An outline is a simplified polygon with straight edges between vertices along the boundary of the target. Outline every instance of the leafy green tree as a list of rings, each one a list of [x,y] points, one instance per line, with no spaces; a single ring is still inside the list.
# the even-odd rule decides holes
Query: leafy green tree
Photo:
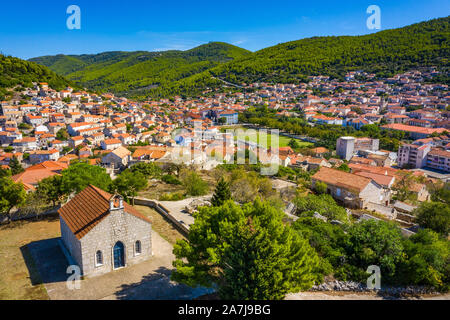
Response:
[[[310,244],[316,251],[321,258],[321,261],[319,270],[323,276],[331,275],[346,262],[346,257],[345,246],[347,239],[347,235],[341,226],[328,223],[316,218],[310,217],[301,217],[292,224],[292,226],[300,235],[303,239],[308,239]]]
[[[211,201],[212,205],[215,206],[222,206],[226,200],[231,200],[231,193],[229,183],[222,177],[219,181],[216,187],[215,192]]]
[[[419,225],[425,228],[428,228],[434,231],[443,235],[447,235],[450,231],[450,208],[447,204],[439,202],[423,202],[415,211],[414,213],[417,217],[417,221]]]
[[[292,149],[296,150],[300,148],[300,145],[296,139],[291,139],[288,144],[288,147],[289,145]]]
[[[375,124],[368,124],[370,125],[365,125],[361,127],[361,131],[366,132],[370,138],[379,138],[380,136],[380,128]]]
[[[33,128],[32,126],[26,123],[23,123],[23,122],[19,124],[18,127],[21,130],[29,130]]]
[[[319,181],[318,180],[315,184],[314,189],[318,194],[325,194],[327,191],[327,187],[326,183]]]
[[[446,239],[442,238],[440,235],[429,229],[425,229],[412,236],[408,239],[404,239],[404,245],[406,256],[403,262],[398,267],[397,278],[400,283],[410,285],[420,285],[431,286],[443,292],[450,291],[450,242]]]
[[[132,203],[134,206],[134,199],[138,194],[139,191],[144,190],[147,186],[147,180],[146,176],[139,171],[133,172],[131,170],[127,169],[120,174],[113,182],[112,187],[120,194],[124,196],[126,200],[132,199]]]
[[[382,279],[386,279],[390,282],[394,278],[397,264],[401,262],[404,257],[404,252],[402,242],[402,236],[399,228],[395,224],[379,220],[366,220],[355,224],[350,227],[348,231],[348,237],[346,246],[345,246],[349,263],[354,268],[349,268],[350,277],[356,280],[363,281],[367,278],[366,270],[371,265],[376,265],[380,267]]]
[[[392,189],[395,193],[395,198],[400,201],[411,200],[415,200],[418,198],[417,197],[413,191],[411,191],[413,184],[416,183],[416,177],[413,176],[412,172],[408,172],[396,182]]]
[[[339,170],[346,172],[350,172],[350,170],[349,166],[345,163],[342,164],[336,169]]]
[[[169,175],[163,175],[161,179],[164,182],[168,184],[177,185],[181,185],[182,183],[181,181],[177,179],[174,175],[171,175],[167,174]]]
[[[7,177],[11,176],[11,171],[8,167],[8,169],[5,169],[1,167],[0,168],[0,178]]]
[[[141,162],[132,166],[130,169],[133,172],[139,172],[141,173],[148,178],[155,178],[160,176],[162,172],[161,168],[157,165],[154,163],[145,163]]]
[[[294,200],[297,210],[297,215],[304,217],[312,216],[316,212],[330,220],[338,220],[344,222],[348,222],[347,212],[343,207],[339,206],[331,196],[327,194],[323,194],[319,195],[309,194],[311,195],[298,197]]]
[[[181,180],[186,190],[187,194],[191,195],[192,196],[200,196],[204,195],[208,192],[209,188],[207,183],[194,171],[188,170],[183,173]]]
[[[21,173],[25,171],[24,169],[18,160],[16,156],[13,156],[10,161],[9,164],[10,169],[11,167],[11,171],[12,175],[16,175]]]
[[[232,198],[236,201],[243,204],[243,203],[252,202],[258,197],[261,199],[268,199],[276,195],[276,191],[274,191],[270,178],[260,176],[256,171],[250,171],[248,172],[241,167],[232,170],[231,174],[230,185],[230,189],[232,194]],[[259,171],[260,167],[257,166],[253,167],[246,165],[253,170]]]
[[[432,190],[431,193],[431,200],[435,202],[440,202],[450,205],[450,183],[446,183],[443,187],[437,188]],[[434,184],[431,186],[434,187]]]
[[[36,192],[42,198],[47,202],[52,202],[54,207],[57,202],[61,201],[65,194],[63,187],[63,179],[61,175],[55,175],[48,178],[41,180],[38,185]]]
[[[63,128],[59,130],[58,131],[56,134],[56,139],[63,141],[67,141],[69,138],[70,137],[66,129],[64,128]]]
[[[283,212],[267,204],[258,201],[241,206],[229,201],[220,207],[202,208],[195,215],[195,223],[191,226],[188,241],[184,240],[178,241],[174,248],[176,259],[173,264],[176,269],[172,276],[173,280],[192,286],[200,285],[209,286],[218,285],[220,297],[224,299],[249,300],[283,299],[286,293],[309,289],[318,279],[317,269],[319,265],[319,258],[310,245],[289,226],[283,224]]]
[[[72,148],[68,146],[64,146],[66,147],[63,147],[62,152],[62,154],[67,154],[70,150],[71,152]]]
[[[11,218],[10,214],[11,210],[15,207],[19,207],[25,203],[26,197],[26,192],[24,188],[22,183],[16,183],[9,177],[2,177],[0,180],[0,214],[4,214],[9,222]]]
[[[108,190],[111,183],[111,177],[107,174],[105,169],[97,166],[93,166],[86,163],[75,163],[67,169],[62,172],[62,187],[66,195],[72,192],[79,192],[83,190],[90,184],[91,184],[103,190]]]
[[[182,163],[175,163],[171,162],[164,165],[163,170],[166,173],[171,175],[176,174],[178,178],[179,176],[180,178],[180,174],[186,167],[186,165]]]

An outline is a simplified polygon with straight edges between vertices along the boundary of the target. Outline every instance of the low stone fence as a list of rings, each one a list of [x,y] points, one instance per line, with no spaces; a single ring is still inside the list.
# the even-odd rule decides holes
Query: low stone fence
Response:
[[[397,219],[402,221],[410,223],[414,223],[416,219],[416,217],[415,216],[404,213],[397,211]]]
[[[32,219],[40,217],[50,216],[54,216],[58,215],[57,211],[59,210],[60,206],[50,208],[43,212],[38,214],[36,213],[27,213],[29,214],[24,213],[19,210],[15,211],[16,212],[11,213],[11,221],[31,220]],[[0,224],[5,222],[6,224],[7,220],[6,216],[0,216]]]
[[[153,209],[163,216],[170,220],[184,236],[187,236],[189,232],[189,226],[183,222],[178,220],[173,216],[169,210],[162,205],[156,201],[143,198],[135,198],[134,200],[134,204],[136,205],[147,206]]]
[[[390,207],[375,203],[370,202],[368,203],[367,204],[367,210],[374,211],[385,216],[389,219],[396,219],[397,217],[397,211]]]
[[[391,287],[382,287],[378,290],[374,289],[369,289],[366,284],[355,282],[349,281],[347,282],[335,280],[335,281],[326,282],[322,284],[314,286],[309,291],[329,291],[352,292],[376,292],[381,294],[400,295],[407,295],[430,294],[440,294],[434,288],[422,286]]]

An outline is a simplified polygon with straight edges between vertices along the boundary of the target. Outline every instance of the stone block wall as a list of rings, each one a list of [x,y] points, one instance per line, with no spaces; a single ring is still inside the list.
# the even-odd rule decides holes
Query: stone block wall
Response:
[[[147,260],[152,257],[152,240],[151,235],[152,233],[151,224],[130,214],[124,212],[122,208],[118,210],[114,210],[109,214],[96,226],[86,235],[81,240],[81,249],[83,258],[82,265],[83,275],[89,277],[95,276],[110,272],[114,270],[114,262],[113,249],[116,243],[120,241],[124,244],[125,252],[125,267]],[[99,249],[102,253],[103,257],[103,265],[97,265],[96,260],[96,254]],[[136,241],[141,241],[141,254],[135,253],[135,245]]]

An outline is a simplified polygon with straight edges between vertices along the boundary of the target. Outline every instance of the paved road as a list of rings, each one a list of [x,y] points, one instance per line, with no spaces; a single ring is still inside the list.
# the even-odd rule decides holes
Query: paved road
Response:
[[[80,290],[69,290],[66,285],[67,276],[65,272],[68,264],[58,244],[58,238],[31,243],[29,247],[34,261],[38,268],[50,299],[55,300],[96,300],[100,299],[109,300],[164,300],[193,299],[201,295],[211,293],[210,289],[200,288],[196,289],[170,281],[170,277],[174,256],[172,252],[173,246],[154,231],[152,235],[154,256],[148,261],[116,271],[98,277],[82,280]]]
[[[174,217],[179,221],[183,221],[188,227],[194,223],[194,218],[190,213],[185,212],[185,208],[192,202],[196,200],[204,201],[211,199],[212,195],[205,196],[188,198],[183,200],[177,201],[157,201],[170,211],[170,214]]]

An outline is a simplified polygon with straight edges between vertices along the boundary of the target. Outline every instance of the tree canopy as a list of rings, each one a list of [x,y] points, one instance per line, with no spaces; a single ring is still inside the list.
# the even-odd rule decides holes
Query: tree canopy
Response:
[[[111,188],[115,190],[111,191],[116,191],[123,196],[127,200],[128,200],[137,196],[139,191],[144,190],[147,186],[147,179],[145,175],[139,171],[132,172],[130,169],[126,169],[114,180]]]
[[[218,286],[220,296],[225,299],[253,300],[282,299],[286,293],[309,289],[318,278],[319,257],[306,241],[302,238],[290,227],[283,224],[283,213],[269,204],[257,201],[241,206],[229,201],[220,207],[202,208],[195,215],[195,223],[191,226],[188,240],[178,241],[174,248],[174,253],[177,259],[173,262],[176,269],[172,277],[176,281],[191,285]]]
[[[62,172],[62,187],[65,193],[68,194],[72,192],[80,192],[86,188],[90,184],[91,184],[103,190],[109,190],[110,185],[112,181],[109,175],[107,174],[105,169],[97,166],[93,166],[86,163],[77,163],[72,165],[67,169]]]
[[[10,220],[10,213],[13,208],[18,207],[24,204],[26,199],[26,192],[22,184],[23,183],[16,183],[9,177],[0,177],[0,214],[6,215],[7,219]]]
[[[447,236],[450,231],[450,209],[449,205],[444,203],[438,202],[423,202],[414,212],[417,217],[417,221],[419,225],[425,228],[428,228],[436,232]]]

